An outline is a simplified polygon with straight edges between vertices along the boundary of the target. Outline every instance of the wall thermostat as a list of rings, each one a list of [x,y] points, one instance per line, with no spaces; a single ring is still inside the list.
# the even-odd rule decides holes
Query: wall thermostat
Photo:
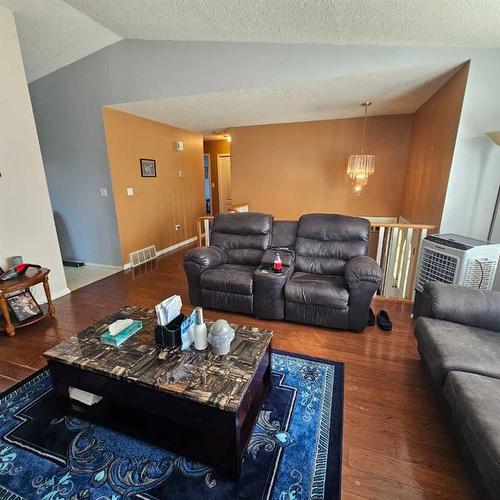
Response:
[[[176,150],[179,151],[184,151],[184,145],[183,141],[176,141]]]

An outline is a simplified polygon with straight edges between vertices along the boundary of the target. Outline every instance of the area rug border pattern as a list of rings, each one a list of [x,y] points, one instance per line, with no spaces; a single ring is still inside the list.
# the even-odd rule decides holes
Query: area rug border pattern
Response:
[[[327,488],[324,495],[324,499],[331,498],[341,498],[342,470],[343,436],[344,385],[344,378],[345,366],[344,362],[334,361],[313,356],[276,349],[271,349],[273,353],[329,364],[335,366],[334,379],[333,396],[330,416],[331,422],[336,416],[337,425],[330,425],[330,431],[327,464],[331,465],[327,471],[331,476],[335,477],[335,471],[338,471],[338,481],[330,480],[326,482]],[[335,442],[339,443],[338,447],[334,446]]]

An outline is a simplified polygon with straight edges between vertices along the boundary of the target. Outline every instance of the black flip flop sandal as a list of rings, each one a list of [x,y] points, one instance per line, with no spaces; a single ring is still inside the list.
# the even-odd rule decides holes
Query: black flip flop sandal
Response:
[[[370,326],[374,326],[375,324],[375,317],[374,312],[372,308],[370,308],[369,311],[369,313],[367,325]]]
[[[389,317],[388,313],[384,310],[381,310],[377,315],[377,323],[380,328],[384,331],[391,331],[392,329],[392,322]]]

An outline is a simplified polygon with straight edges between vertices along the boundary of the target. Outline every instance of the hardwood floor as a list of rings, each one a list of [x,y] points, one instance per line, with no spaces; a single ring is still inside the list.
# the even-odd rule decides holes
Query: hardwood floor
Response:
[[[343,474],[343,499],[471,499],[476,498],[469,476],[454,445],[445,420],[425,376],[416,351],[410,305],[375,299],[374,310],[387,309],[393,321],[393,331],[387,334],[371,326],[362,334],[342,332],[290,323],[262,321],[248,316],[205,310],[206,318],[224,317],[234,322],[270,327],[274,330],[273,348],[345,362],[345,378]],[[166,296],[181,293],[184,304],[189,304],[182,262],[186,248],[164,256],[142,270],[121,272],[78,290],[55,301],[57,320],[47,319],[18,331],[13,338],[0,334],[0,390],[4,390],[45,365],[44,351],[125,304],[150,307]]]

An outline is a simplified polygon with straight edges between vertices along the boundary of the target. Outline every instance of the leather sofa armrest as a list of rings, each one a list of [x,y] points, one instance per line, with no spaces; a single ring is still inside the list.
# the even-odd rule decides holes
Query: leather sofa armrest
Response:
[[[219,267],[227,262],[227,256],[225,252],[219,248],[214,246],[200,247],[192,249],[184,256],[184,267],[188,281],[189,297],[191,304],[197,306],[203,306],[200,277],[202,273],[208,269]]]
[[[254,310],[254,315],[260,318],[265,319],[282,320],[285,316],[285,304],[284,289],[287,282],[293,274],[295,269],[294,265],[289,266],[283,266],[282,274],[276,274],[271,271],[263,271],[261,266],[253,274]]]
[[[423,315],[438,319],[494,331],[500,332],[500,292],[483,290],[466,287],[435,282],[429,282],[424,285],[423,298],[424,302]]]
[[[349,329],[358,332],[363,331],[367,324],[370,305],[374,294],[375,294],[382,280],[382,271],[379,265],[371,258],[367,256],[359,256],[351,259],[346,263],[344,271],[344,276],[349,292],[349,314],[348,325]]]
[[[350,289],[358,283],[361,282],[370,282],[375,284],[377,289],[382,279],[382,271],[379,265],[371,258],[367,256],[359,256],[351,259],[347,262],[344,271],[344,277],[347,284]]]
[[[213,246],[206,247],[200,247],[192,249],[184,256],[184,263],[193,263],[199,266],[200,270],[200,273],[208,269],[215,268],[226,263],[227,259],[226,253],[220,248]]]

